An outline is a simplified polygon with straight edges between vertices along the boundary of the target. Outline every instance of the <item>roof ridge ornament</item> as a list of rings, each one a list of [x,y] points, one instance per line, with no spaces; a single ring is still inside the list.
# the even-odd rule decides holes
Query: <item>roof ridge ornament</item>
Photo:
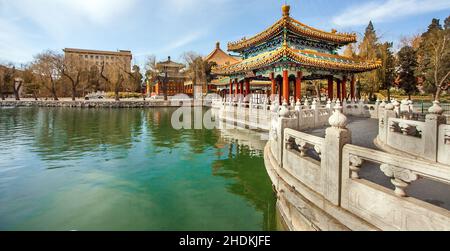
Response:
[[[282,7],[282,13],[284,17],[288,17],[290,14],[290,5],[284,4]]]

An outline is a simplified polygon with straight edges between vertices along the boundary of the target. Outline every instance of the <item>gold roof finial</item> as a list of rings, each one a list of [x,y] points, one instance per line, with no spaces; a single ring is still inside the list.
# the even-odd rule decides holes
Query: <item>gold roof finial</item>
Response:
[[[290,6],[286,4],[285,3],[282,7],[282,10],[283,16],[289,16],[290,14]]]

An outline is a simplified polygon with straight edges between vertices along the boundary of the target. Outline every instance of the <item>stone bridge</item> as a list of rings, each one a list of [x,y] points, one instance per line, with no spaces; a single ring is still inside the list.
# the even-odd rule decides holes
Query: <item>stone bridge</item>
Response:
[[[430,110],[428,115],[424,118],[415,115],[409,104],[396,102],[387,104],[384,102],[371,105],[361,103],[333,104],[329,101],[326,106],[303,104],[276,106],[243,104],[223,103],[216,107],[217,115],[222,119],[233,118],[232,123],[250,128],[269,130],[270,138],[264,150],[265,165],[278,197],[277,206],[287,228],[294,230],[450,230],[450,163],[448,159],[450,155],[450,129],[437,102]],[[256,125],[262,121],[265,125]]]

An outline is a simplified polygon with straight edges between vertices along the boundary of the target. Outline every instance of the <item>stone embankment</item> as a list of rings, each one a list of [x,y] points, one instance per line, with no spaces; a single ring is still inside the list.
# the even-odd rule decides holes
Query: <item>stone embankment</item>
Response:
[[[139,108],[162,107],[179,107],[183,105],[183,101],[164,101],[146,100],[148,101],[140,100],[129,100],[113,101],[109,100],[99,101],[98,100],[92,101],[85,100],[73,101],[57,101],[49,100],[45,101],[41,100],[36,101],[26,100],[16,101],[8,100],[6,101],[0,101],[0,107],[62,107],[85,108]],[[192,101],[185,101],[185,105],[186,103]]]

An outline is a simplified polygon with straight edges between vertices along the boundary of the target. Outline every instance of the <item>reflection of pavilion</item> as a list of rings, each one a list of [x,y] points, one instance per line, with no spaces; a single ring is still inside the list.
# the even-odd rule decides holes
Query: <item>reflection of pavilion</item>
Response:
[[[228,51],[240,53],[243,60],[234,64],[220,66],[214,69],[215,74],[228,77],[229,85],[229,92],[235,95],[241,94],[248,95],[251,91],[251,82],[255,80],[270,80],[272,94],[278,94],[280,100],[290,101],[289,97],[302,98],[301,85],[303,80],[311,80],[328,79],[328,95],[332,100],[335,96],[333,92],[333,85],[336,81],[337,89],[337,95],[339,99],[347,98],[347,81],[350,81],[349,96],[355,98],[355,74],[373,70],[381,66],[379,62],[369,62],[338,55],[337,51],[344,46],[356,42],[356,35],[339,33],[334,30],[330,32],[322,31],[305,25],[290,17],[290,6],[284,5],[282,9],[283,13],[282,18],[266,30],[251,38],[228,44]]]
[[[223,177],[229,180],[231,179],[235,182],[230,182],[227,186],[227,190],[232,193],[243,197],[257,209],[262,215],[261,227],[265,230],[276,230],[276,217],[277,211],[275,206],[276,198],[272,189],[271,182],[265,171],[264,173],[263,149],[267,141],[261,139],[264,134],[255,131],[239,129],[222,129],[218,130],[220,135],[216,144],[216,148],[228,156],[218,155],[217,159],[213,164],[213,175]]]
[[[220,129],[220,140],[226,143],[234,143],[238,146],[247,146],[250,151],[250,155],[261,156],[264,150],[264,148],[267,142],[268,137],[267,133],[260,132],[244,129]]]

